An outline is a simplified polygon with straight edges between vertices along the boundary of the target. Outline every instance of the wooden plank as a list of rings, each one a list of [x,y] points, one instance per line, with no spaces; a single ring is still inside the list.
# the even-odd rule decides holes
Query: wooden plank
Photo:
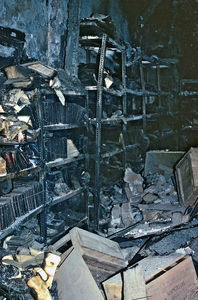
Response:
[[[28,63],[21,65],[24,67],[26,67],[34,71],[47,78],[51,78],[55,73],[56,72],[55,69],[52,68],[48,66],[43,65],[41,62],[37,61],[29,63]]]
[[[187,257],[181,261],[175,266],[168,270],[164,270],[163,274],[159,273],[159,277],[155,278],[147,284],[147,294],[150,300],[159,300],[163,299],[170,300],[174,299],[175,300],[182,300],[187,299],[188,294],[198,289],[198,282],[197,277],[191,257]]]
[[[168,170],[169,168],[172,173],[174,168],[174,167],[179,160],[181,159],[184,154],[184,152],[178,151],[165,151],[161,150],[159,151],[150,151],[146,153],[145,169],[144,172],[145,176],[149,174],[150,173],[159,173],[164,175],[164,168],[163,170],[162,165],[167,167],[168,168],[167,171],[165,169],[165,173],[169,173],[168,172]]]
[[[74,246],[74,248],[76,244],[77,248],[80,246],[82,254],[86,254],[86,249],[94,250],[98,252],[98,256],[100,256],[100,253],[107,254],[112,257],[114,257],[120,259],[124,261],[124,258],[118,243],[115,242],[84,230],[79,228],[75,227],[70,232],[72,242]]]
[[[147,299],[146,292],[146,286],[145,281],[144,274],[140,266],[137,266],[133,268],[128,270],[123,273],[124,279],[124,299],[127,300],[143,299]],[[164,299],[162,298],[161,298],[159,299]]]
[[[87,265],[93,277],[99,287],[101,287],[101,283],[106,280],[108,280],[106,279],[112,276],[112,272],[107,271],[102,268],[98,268],[94,266]],[[85,263],[87,264],[87,262]]]
[[[101,282],[108,278],[114,274],[118,271],[126,267],[127,263],[124,258],[118,243],[115,242],[97,235],[78,228],[76,227],[71,230],[70,233],[72,244],[78,251],[82,256],[87,265],[91,272],[97,282]]]
[[[55,277],[56,282],[57,280],[58,299],[61,300],[69,299],[74,300],[104,300],[104,299],[101,293],[88,268],[83,259],[76,249],[74,249],[64,262],[57,271]]]
[[[104,288],[107,299],[108,300],[122,300],[122,280],[120,272],[119,274],[118,274],[114,276],[102,283],[103,287]]]
[[[123,264],[123,260],[118,260],[113,257],[106,255],[108,254],[101,253],[97,253],[97,252],[92,250],[86,249],[86,254],[83,255],[84,260],[85,260],[89,267],[90,266],[91,266],[103,269],[109,272],[109,275],[112,275],[117,271],[121,269],[126,266],[124,262],[124,266]],[[100,256],[97,255],[99,254]]]
[[[177,264],[181,261],[184,260],[184,255],[178,254],[179,253],[174,253],[169,255],[163,256],[149,256],[145,258],[138,263],[144,272],[146,280],[146,284],[147,283],[154,279],[154,278],[159,276],[159,272],[162,270],[167,270],[171,268]]]

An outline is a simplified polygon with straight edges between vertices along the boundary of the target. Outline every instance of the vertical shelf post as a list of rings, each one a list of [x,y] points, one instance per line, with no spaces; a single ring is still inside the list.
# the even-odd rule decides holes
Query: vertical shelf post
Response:
[[[142,106],[143,122],[143,130],[145,133],[146,127],[146,108],[147,98],[145,94],[145,85],[144,74],[142,60],[141,58],[140,65],[140,75],[142,90],[143,94],[142,98],[143,96],[142,101]]]
[[[44,245],[47,245],[47,214],[46,209],[47,211],[46,204],[47,200],[46,181],[46,173],[45,156],[44,149],[45,151],[44,133],[43,114],[43,109],[41,101],[41,95],[42,94],[38,93],[37,103],[38,107],[38,112],[40,127],[40,158],[42,163],[40,175],[40,179],[42,184],[43,192],[43,212],[41,212],[40,217],[40,225],[41,235],[43,238]]]
[[[127,114],[127,103],[126,84],[126,51],[125,47],[122,51],[122,76],[123,94],[122,99],[123,111],[123,115],[126,116]],[[122,134],[121,132],[122,138],[122,146],[123,152],[122,156],[123,164],[123,177],[124,179],[124,175],[126,168],[127,157],[126,148],[126,144],[125,139],[126,141],[126,134],[127,126],[123,121],[122,128]],[[123,187],[122,186],[123,194],[124,199],[125,197],[125,183],[123,179]]]
[[[94,206],[94,226],[98,231],[99,225],[99,218],[100,198],[100,184],[101,186],[100,179],[100,163],[101,141],[101,124],[102,110],[102,106],[103,86],[102,88],[103,83],[104,63],[106,51],[106,47],[107,35],[103,34],[102,38],[102,42],[100,50],[99,70],[98,72],[97,93],[97,97],[96,118],[96,151],[95,172],[95,185]]]

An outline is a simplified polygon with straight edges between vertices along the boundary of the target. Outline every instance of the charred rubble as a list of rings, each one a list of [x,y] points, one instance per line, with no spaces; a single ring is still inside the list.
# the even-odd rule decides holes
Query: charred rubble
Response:
[[[146,53],[142,39],[137,46],[121,40],[110,16],[97,13],[85,18],[78,17],[74,8],[70,2],[69,10],[75,21],[68,20],[68,33],[72,38],[61,46],[66,47],[65,68],[56,68],[28,56],[25,50],[26,35],[21,31],[1,26],[0,31],[0,241],[0,299],[36,299],[41,300],[70,299],[74,300],[97,299],[198,299],[198,282],[197,278],[198,260],[198,223],[197,218],[198,206],[198,149],[195,139],[197,127],[196,99],[197,93],[197,79],[180,79],[178,71],[179,58],[162,57],[154,51]],[[187,115],[185,111],[189,97],[192,104]],[[78,29],[78,41],[72,30],[73,26]],[[76,64],[72,65],[73,59],[78,56]],[[137,30],[137,37],[144,34]]]

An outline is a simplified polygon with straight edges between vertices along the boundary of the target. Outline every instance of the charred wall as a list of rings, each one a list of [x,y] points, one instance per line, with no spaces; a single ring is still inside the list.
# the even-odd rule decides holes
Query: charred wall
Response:
[[[43,0],[39,1],[29,0],[23,0],[19,1],[13,0],[1,0],[0,22],[0,26],[2,26],[20,30],[26,34],[26,42],[25,46],[26,52],[29,57],[38,59],[55,67],[63,67],[64,65],[65,48],[67,32],[68,16],[68,8],[69,0]],[[94,13],[110,14],[118,30],[119,38],[130,41],[127,22],[123,15],[118,1],[110,1],[112,0],[105,1],[81,0],[81,17],[87,17]]]
[[[17,0],[1,0],[0,23],[1,26],[8,27],[22,31],[26,34],[26,43],[25,47],[28,56],[44,61],[46,60],[46,55],[48,46],[47,42],[48,26],[47,28],[48,19],[46,1],[42,0],[41,1],[27,0],[15,1]]]

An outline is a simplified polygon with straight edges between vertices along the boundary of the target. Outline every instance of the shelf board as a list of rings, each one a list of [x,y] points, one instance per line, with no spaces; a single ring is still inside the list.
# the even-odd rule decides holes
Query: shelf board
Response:
[[[198,91],[181,91],[179,94],[179,96],[187,97],[192,96],[198,96]]]
[[[50,125],[46,125],[45,124],[44,129],[51,131],[62,130],[70,129],[79,128],[84,126],[84,124],[79,125],[77,124],[54,124]]]
[[[127,122],[135,121],[140,120],[142,120],[143,116],[144,115],[140,114],[138,115],[131,115],[125,118]]]
[[[63,90],[63,94],[66,96],[86,96],[86,91],[83,92],[79,92],[70,90],[71,91],[67,90]]]
[[[171,94],[171,92],[163,91],[150,91],[146,90],[144,91],[140,89],[141,90],[134,90],[127,88],[126,89],[126,93],[138,96],[166,96]]]
[[[156,96],[157,94],[156,92],[152,91],[135,90],[134,90],[127,88],[126,89],[126,93],[138,96],[144,96],[142,95],[152,96]]]
[[[85,158],[85,155],[83,154],[78,155],[77,157],[65,158],[59,158],[53,161],[48,162],[46,163],[46,167],[51,168],[56,167],[67,164],[77,161],[81,160]]]
[[[182,127],[181,130],[184,131],[189,130],[194,131],[198,131],[198,126],[196,125],[190,125],[188,126]]]
[[[92,47],[97,45],[98,46],[97,49],[100,45],[99,44],[102,40],[102,36],[99,36],[90,35],[86,36],[81,36],[79,39],[79,41],[82,46],[89,47],[89,46]],[[109,48],[115,51],[119,51],[120,52],[124,50],[124,47],[118,43],[118,42],[111,38],[107,36],[107,48]],[[83,24],[79,25],[82,26],[82,25]]]
[[[44,209],[44,205],[42,205],[22,216],[17,218],[14,223],[12,223],[9,227],[4,229],[5,230],[0,231],[0,240],[4,238],[10,234],[15,230],[21,225],[33,217],[37,215],[43,211]],[[82,187],[75,190],[73,190],[62,196],[55,197],[52,201],[53,202],[46,203],[46,207],[51,207],[66,200],[70,199],[70,198],[79,194],[83,191],[85,190]]]
[[[20,171],[16,173],[10,173],[6,175],[2,176],[0,176],[0,181],[3,181],[7,179],[11,179],[16,178],[18,177],[27,175],[29,173],[40,172],[41,168],[39,167],[30,167],[32,168],[25,169]]]
[[[120,123],[122,122],[122,118],[124,117],[117,117],[113,118],[108,118],[104,119],[106,118],[101,119],[101,123],[104,124],[114,125],[115,123],[115,125]],[[96,125],[96,118],[92,118],[94,119],[90,119],[90,123],[93,125]]]
[[[162,115],[159,113],[150,113],[146,114],[130,115],[128,117],[120,116],[122,117],[101,119],[101,124],[108,125],[115,125],[123,123],[126,124],[130,122],[141,120],[144,118],[151,119],[149,118],[153,118],[160,117]],[[90,122],[92,125],[96,125],[96,118],[94,118],[90,120]],[[165,115],[168,116],[168,114]],[[170,116],[172,116],[171,114]]]
[[[115,149],[117,150],[110,151],[103,154],[101,154],[102,159],[111,157],[115,155],[119,154],[123,152],[123,149]]]
[[[78,195],[79,194],[84,191],[84,188],[81,187],[75,190],[73,190],[69,192],[64,195],[55,197],[54,198],[51,202],[47,203],[47,207],[53,207],[53,206],[58,204],[71,198],[74,196]]]
[[[43,211],[44,207],[43,205],[42,205],[22,216],[17,218],[14,223],[13,223],[7,228],[1,231],[0,232],[0,239],[2,239],[6,237],[6,236],[10,234],[15,230],[21,225],[27,221],[34,216],[35,216]]]
[[[113,95],[119,97],[123,96],[123,90],[117,90],[104,87],[102,87],[103,92],[105,92],[111,95]],[[97,91],[98,89],[98,87],[96,86],[87,86],[84,88],[88,91]]]
[[[143,117],[143,115],[141,114],[137,115],[130,115],[127,117],[122,116],[113,118],[108,118],[104,119],[106,118],[101,119],[101,123],[104,124],[114,125],[122,123],[122,122],[125,123],[133,121],[141,120]],[[96,118],[90,120],[90,123],[94,125],[96,124]]]
[[[0,146],[11,146],[22,145],[26,145],[30,143],[36,143],[36,140],[28,140],[30,141],[26,141],[20,142],[21,143],[14,141],[12,141],[8,142],[10,141],[4,142],[0,141]]]

